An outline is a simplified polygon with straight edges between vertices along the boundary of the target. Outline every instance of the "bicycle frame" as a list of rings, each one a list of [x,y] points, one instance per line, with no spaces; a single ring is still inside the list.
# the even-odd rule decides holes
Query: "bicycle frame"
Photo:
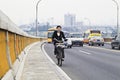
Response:
[[[63,52],[65,46],[64,43],[56,43],[56,48],[57,52],[56,57],[58,61],[58,65],[61,66],[62,66],[62,64]]]

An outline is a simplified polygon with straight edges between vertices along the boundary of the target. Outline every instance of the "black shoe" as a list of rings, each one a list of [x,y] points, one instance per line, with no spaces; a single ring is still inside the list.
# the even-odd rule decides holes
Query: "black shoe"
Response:
[[[54,51],[54,55],[56,55],[56,53],[58,52]]]
[[[56,52],[54,52],[54,55],[56,55]]]
[[[61,60],[64,61],[64,59]]]

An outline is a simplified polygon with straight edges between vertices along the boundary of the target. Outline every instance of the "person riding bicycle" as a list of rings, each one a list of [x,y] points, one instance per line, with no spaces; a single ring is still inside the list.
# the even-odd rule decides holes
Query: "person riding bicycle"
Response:
[[[54,43],[54,53],[56,56],[57,52],[56,47],[56,43],[60,43],[54,39],[56,39],[60,41],[62,41],[64,38],[64,41],[67,41],[67,39],[66,39],[63,31],[61,31],[62,27],[60,25],[55,28],[58,30],[54,31],[54,32],[52,36],[52,39]],[[63,49],[62,53],[62,57],[65,58],[64,51]]]

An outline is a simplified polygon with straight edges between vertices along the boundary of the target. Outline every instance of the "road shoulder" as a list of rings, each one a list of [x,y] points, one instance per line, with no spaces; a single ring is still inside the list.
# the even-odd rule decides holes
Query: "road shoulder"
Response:
[[[42,46],[43,42],[41,42],[35,45],[29,50],[27,54],[28,54],[26,58],[24,67],[22,77],[21,75],[21,80],[72,80],[67,78],[66,79],[65,73],[64,75],[62,71],[61,73],[59,69],[58,71],[58,68],[56,64],[52,62],[51,61],[46,54]]]

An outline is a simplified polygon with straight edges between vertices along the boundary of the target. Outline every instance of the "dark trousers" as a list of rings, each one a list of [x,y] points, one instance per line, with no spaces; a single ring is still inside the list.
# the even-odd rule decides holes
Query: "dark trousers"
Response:
[[[57,48],[55,44],[54,46],[54,53],[56,56],[57,52]],[[62,57],[65,58],[64,49],[62,49]]]

